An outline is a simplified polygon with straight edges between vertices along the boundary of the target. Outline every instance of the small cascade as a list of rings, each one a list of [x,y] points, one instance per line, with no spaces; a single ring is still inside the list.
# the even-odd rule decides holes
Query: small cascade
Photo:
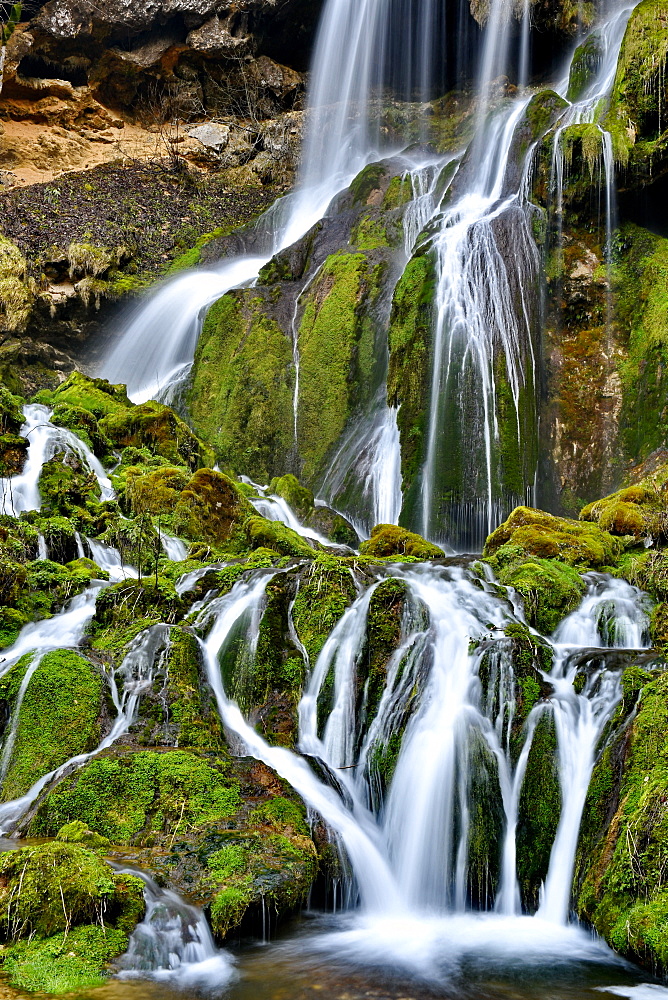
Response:
[[[96,539],[87,538],[86,543],[90,550],[93,561],[104,571],[109,574],[109,579],[111,583],[121,582],[128,579],[138,579],[138,571],[133,567],[122,563],[121,555],[117,549]]]
[[[262,605],[267,584],[276,571],[258,571],[248,579],[237,583],[228,595],[215,601],[204,610],[197,621],[200,626],[213,622],[206,638],[202,645],[209,683],[214,693],[220,714],[227,731],[237,741],[240,751],[251,754],[277,771],[330,826],[338,835],[355,871],[360,897],[366,909],[375,912],[401,911],[400,896],[381,846],[378,828],[370,812],[357,807],[353,816],[334,789],[320,782],[303,758],[282,747],[269,746],[246,721],[239,709],[226,695],[221,675],[220,659],[238,624],[242,619],[252,619]],[[251,645],[254,639],[252,632],[248,637]]]
[[[175,588],[178,596],[180,597],[193,590],[198,582],[210,572],[214,572],[223,569],[228,565],[225,563],[216,563],[207,565],[185,574],[176,581]]]
[[[85,628],[94,615],[97,596],[104,585],[102,581],[94,583],[79,595],[73,598],[60,613],[48,619],[29,623],[23,627],[16,640],[11,646],[3,650],[0,660],[0,677],[5,675],[25,654],[32,652],[42,654],[56,649],[77,647],[82,639]]]
[[[187,903],[172,890],[160,888],[152,878],[143,871],[132,868],[116,868],[120,872],[141,878],[145,885],[144,892],[146,911],[143,921],[137,925],[131,936],[127,952],[118,960],[119,978],[149,977],[172,982],[176,985],[210,985],[219,988],[235,974],[231,956],[216,947],[203,912],[198,908]]]
[[[298,534],[308,540],[314,541],[323,546],[337,548],[336,544],[314,529],[302,524],[286,500],[278,495],[268,493],[268,487],[263,487],[244,476],[240,477],[258,492],[258,498],[250,498],[250,502],[261,515],[271,521],[281,521]]]
[[[607,670],[604,655],[594,660],[579,694],[574,686],[581,659],[573,652],[589,648],[641,650],[647,648],[649,621],[643,593],[627,583],[604,574],[585,574],[588,590],[579,608],[566,618],[557,629],[554,636],[556,655],[550,680],[554,687],[552,702],[557,735],[560,769],[559,774],[562,796],[562,811],[551,853],[550,864],[538,916],[555,923],[567,923],[575,855],[581,819],[595,761],[596,748],[603,731],[622,695],[619,671]]]
[[[171,560],[177,562],[185,561],[188,556],[188,546],[179,538],[169,535],[160,529],[159,534],[161,544],[166,557]]]
[[[38,560],[48,560],[48,549],[45,537],[40,533],[38,535]]]
[[[105,470],[87,445],[70,430],[53,425],[50,421],[51,412],[45,405],[31,404],[24,407],[25,422],[19,432],[29,443],[27,458],[22,474],[9,478],[0,478],[0,512],[16,516],[25,511],[37,510],[40,506],[39,480],[43,465],[60,453],[76,455],[95,476],[100,488],[100,498],[102,502],[113,499],[115,494]]]

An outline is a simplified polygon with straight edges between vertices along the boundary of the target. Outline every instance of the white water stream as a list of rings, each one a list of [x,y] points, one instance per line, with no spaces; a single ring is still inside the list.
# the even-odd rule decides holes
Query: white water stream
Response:
[[[50,422],[51,411],[45,406],[38,404],[31,404],[24,407],[25,422],[20,429],[20,435],[27,439],[29,443],[27,458],[22,473],[14,477],[0,478],[0,513],[16,516],[25,511],[38,510],[40,506],[39,479],[44,464],[59,454],[76,456],[94,475],[98,482],[101,502],[113,499],[115,495],[109,479],[100,462],[87,445],[71,431],[57,426]]]

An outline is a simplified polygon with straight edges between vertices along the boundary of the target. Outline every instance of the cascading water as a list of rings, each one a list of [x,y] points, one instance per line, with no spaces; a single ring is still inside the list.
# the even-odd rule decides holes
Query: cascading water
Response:
[[[219,987],[235,975],[231,956],[216,947],[204,914],[200,909],[188,904],[173,891],[159,887],[152,878],[143,871],[132,868],[120,868],[116,870],[141,878],[145,885],[144,893],[146,912],[144,919],[135,929],[130,939],[128,950],[118,963],[122,979],[147,977],[174,982],[183,987],[216,982]]]
[[[25,422],[20,429],[20,435],[29,441],[27,458],[22,473],[10,478],[0,478],[0,512],[16,516],[25,511],[37,510],[40,506],[39,479],[44,464],[60,453],[76,456],[96,477],[100,490],[100,501],[114,499],[115,494],[107,475],[100,462],[85,443],[71,431],[50,423],[51,411],[41,404],[32,404],[24,407]]]

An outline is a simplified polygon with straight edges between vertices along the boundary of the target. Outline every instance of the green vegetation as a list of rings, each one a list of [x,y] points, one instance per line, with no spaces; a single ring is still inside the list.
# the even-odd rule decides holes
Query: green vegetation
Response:
[[[59,993],[102,984],[109,973],[108,963],[126,950],[129,934],[144,913],[143,882],[133,876],[115,873],[96,854],[79,845],[57,842],[10,852],[0,855],[0,928],[9,945],[0,952],[0,961],[13,986],[34,991]]]
[[[620,542],[610,534],[591,524],[553,516],[542,511],[526,507],[517,507],[503,524],[490,535],[485,544],[484,555],[491,558],[493,564],[500,565],[525,556],[535,556],[545,559],[556,559],[568,564],[594,568],[612,565],[621,553],[623,548]]]
[[[214,449],[222,465],[248,475],[257,481],[266,482],[285,468],[294,442],[292,402],[294,385],[292,346],[276,322],[265,314],[263,300],[254,291],[228,293],[216,302],[208,312],[197,347],[188,396],[189,409],[195,429]]]
[[[40,776],[54,769],[75,755],[95,749],[100,739],[99,719],[102,696],[102,679],[98,671],[85,659],[73,651],[59,650],[43,656],[29,683],[20,708],[15,741],[2,791],[2,799],[6,801],[23,795]],[[0,698],[14,705],[27,666],[22,660],[0,680]]]
[[[361,545],[360,554],[375,558],[398,557],[406,557],[421,560],[443,558],[445,554],[439,547],[427,541],[419,535],[394,525],[381,525],[375,526],[372,530],[370,539]]]
[[[176,826],[182,837],[205,824],[223,821],[234,815],[241,805],[238,785],[227,778],[227,762],[224,756],[208,760],[194,753],[178,750],[162,753],[146,750],[96,758],[74,775],[60,783],[49,795],[30,826],[31,835],[53,836],[65,825],[77,820],[115,844],[151,845],[159,838],[173,835]]]

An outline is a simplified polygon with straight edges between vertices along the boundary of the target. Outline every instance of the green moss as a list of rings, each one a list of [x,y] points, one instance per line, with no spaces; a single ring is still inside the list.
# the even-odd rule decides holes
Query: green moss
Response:
[[[211,451],[197,438],[186,424],[168,407],[154,401],[150,401],[141,405],[107,414],[99,423],[100,429],[118,447],[134,446],[145,447],[150,451],[178,464],[184,464],[194,470],[204,466],[213,464]]]
[[[194,245],[174,259],[167,270],[167,274],[173,274],[177,272],[197,266],[201,262],[202,249],[214,239],[227,234],[231,230],[228,228],[218,227],[211,232],[202,234],[196,241]]]
[[[283,830],[287,828],[297,835],[308,836],[308,828],[305,821],[305,810],[302,804],[281,796],[274,796],[252,812],[249,817],[249,821],[254,825],[263,826],[269,826],[275,829]]]
[[[540,888],[547,874],[551,850],[559,819],[561,807],[561,795],[559,783],[556,733],[552,714],[546,712],[538,719],[527,763],[525,776],[520,795],[517,835],[518,878],[523,905],[534,911],[538,906]]]
[[[370,539],[362,544],[360,548],[360,554],[377,558],[396,556],[405,556],[424,560],[444,557],[444,552],[439,547],[428,542],[419,535],[394,525],[376,525],[372,530]]]
[[[219,722],[211,710],[209,693],[202,684],[199,669],[201,650],[195,634],[183,628],[173,628],[170,633],[170,645],[166,667],[168,676],[167,691],[167,721],[179,726],[178,747],[195,747],[210,749],[223,749],[224,743]]]
[[[19,249],[9,240],[0,234],[0,328],[9,333],[22,333],[25,329],[31,314],[34,297],[32,284],[27,277],[27,263]]]
[[[79,845],[56,841],[51,843],[10,852],[0,855],[2,913],[0,921],[7,938],[15,940],[25,936],[49,937],[76,925],[106,922],[126,932],[132,929],[144,911],[143,884],[140,879],[113,872],[97,854]]]
[[[62,934],[20,942],[4,949],[0,956],[1,968],[14,988],[34,993],[63,994],[104,985],[111,972],[109,963],[127,950],[129,935],[122,930],[92,925],[76,927],[64,939]]]
[[[512,586],[522,597],[527,621],[545,635],[550,635],[564,618],[578,607],[586,589],[583,579],[575,569],[562,563],[549,559],[531,558],[527,559],[520,555],[519,559],[503,566],[499,573],[499,581],[506,586]]]
[[[387,665],[390,658],[399,646],[402,635],[402,624],[406,593],[406,585],[402,580],[387,579],[382,581],[371,596],[367,618],[366,652],[363,671],[361,663],[358,675],[358,705],[364,704],[365,715],[367,719],[374,719],[387,679]]]
[[[432,253],[426,253],[412,258],[408,263],[395,289],[388,337],[390,354],[388,380],[388,403],[398,409],[397,418],[401,441],[401,454],[404,500],[402,515],[410,523],[413,512],[420,501],[419,493],[418,472],[423,459],[425,426],[429,390],[434,296],[435,290],[435,268]]]
[[[612,945],[623,954],[633,957],[663,973],[668,967],[668,952],[665,947],[668,912],[662,874],[668,861],[668,818],[662,805],[668,795],[668,776],[666,736],[668,729],[668,678],[662,673],[653,678],[638,670],[624,690],[624,714],[630,720],[597,767],[588,803],[588,819],[594,831],[587,854],[583,855],[578,909]]]
[[[298,479],[291,473],[271,480],[268,492],[272,495],[277,495],[284,499],[300,518],[304,519],[316,507],[312,491],[301,485]]]
[[[314,556],[314,551],[303,537],[279,521],[269,521],[258,515],[249,518],[245,523],[245,528],[251,548],[265,547],[273,550],[283,555],[308,558]]]
[[[555,119],[567,106],[567,102],[553,91],[545,90],[533,96],[529,102],[524,113],[524,121],[528,127],[531,141],[537,141],[553,123]]]
[[[662,118],[662,106],[665,102],[665,66],[668,55],[668,41],[665,30],[665,20],[668,15],[668,7],[665,0],[643,0],[632,11],[621,46],[609,110],[602,124],[612,134],[614,154],[618,162],[624,166],[631,164],[635,171],[651,176],[654,161],[665,155],[667,141],[666,122]]]
[[[293,619],[298,636],[308,653],[311,663],[314,664],[329,634],[355,597],[355,589],[347,563],[333,556],[318,554],[303,572],[293,607]]]
[[[149,845],[162,838],[172,837],[177,830],[183,836],[207,824],[224,822],[241,807],[238,785],[226,778],[226,758],[208,759],[179,749],[163,753],[148,750],[94,759],[76,774],[66,779],[50,792],[30,826],[31,833],[38,836],[52,835],[65,824],[77,819],[115,844]]]
[[[383,163],[374,163],[366,166],[357,176],[350,185],[350,191],[352,195],[354,204],[367,204],[370,195],[375,191],[381,188],[383,182],[387,176],[387,169]]]
[[[365,251],[380,249],[396,245],[398,238],[398,227],[380,219],[372,212],[367,212],[361,218],[351,233],[350,243],[356,250]]]
[[[212,446],[223,466],[248,474],[257,481],[266,482],[287,466],[294,439],[292,402],[294,389],[292,346],[276,322],[263,312],[263,300],[253,292],[232,292],[217,301],[208,312],[196,351],[188,396],[189,409],[195,430]]]
[[[84,659],[73,651],[62,650],[48,653],[43,657],[31,679],[19,710],[19,720],[15,741],[2,791],[4,801],[19,797],[25,793],[40,776],[54,769],[75,755],[92,750],[97,746],[100,736],[99,718],[102,694],[102,680],[98,672]],[[13,683],[12,673],[22,669],[18,664],[0,682],[4,690]]]
[[[414,195],[412,182],[409,174],[394,176],[391,180],[383,199],[382,207],[385,211],[389,211],[403,207],[408,204],[413,200]]]
[[[63,842],[81,844],[86,847],[93,849],[104,849],[110,845],[110,841],[106,838],[88,829],[84,823],[80,821],[74,821],[64,825],[58,832],[56,839]]]
[[[100,487],[95,476],[77,455],[71,453],[65,454],[61,452],[42,466],[39,478],[39,487],[41,502],[40,513],[49,517],[57,515],[76,518],[84,524],[91,519],[87,508],[100,500]]]
[[[645,459],[652,451],[665,445],[668,435],[664,402],[668,387],[668,327],[665,319],[668,308],[668,241],[635,226],[627,225],[622,230],[620,241],[622,249],[617,266],[618,316],[628,344],[628,357],[620,366],[622,389],[622,408],[620,416],[620,434],[625,455],[635,462]]]
[[[310,482],[322,467],[326,457],[341,435],[349,417],[356,407],[367,403],[373,390],[376,364],[374,347],[375,329],[371,312],[378,295],[384,265],[371,263],[363,253],[336,253],[327,258],[302,300],[304,306],[299,328],[300,376],[298,440],[305,481]]]
[[[111,441],[100,432],[97,420],[93,413],[83,407],[65,403],[57,403],[52,413],[51,424],[72,430],[85,442],[98,457],[103,458],[110,455],[113,449]]]
[[[611,535],[590,524],[559,517],[529,507],[517,507],[503,524],[488,537],[483,553],[488,557],[494,557],[498,565],[518,560],[523,552],[525,556],[537,556],[543,559],[555,559],[573,565],[599,567],[613,564],[622,553],[622,544]]]
[[[209,542],[226,547],[229,552],[238,551],[248,548],[243,526],[248,517],[255,515],[255,511],[235,482],[224,474],[206,469],[200,469],[194,474],[181,494],[175,507],[172,524],[176,534],[190,539]]]
[[[123,385],[112,385],[107,380],[90,378],[80,372],[73,372],[55,391],[51,392],[45,390],[37,394],[36,401],[53,406],[64,404],[81,408],[90,412],[98,419],[132,408]]]
[[[577,101],[592,81],[600,65],[603,53],[600,36],[596,33],[591,33],[576,50],[571,63],[567,96],[570,102]]]

